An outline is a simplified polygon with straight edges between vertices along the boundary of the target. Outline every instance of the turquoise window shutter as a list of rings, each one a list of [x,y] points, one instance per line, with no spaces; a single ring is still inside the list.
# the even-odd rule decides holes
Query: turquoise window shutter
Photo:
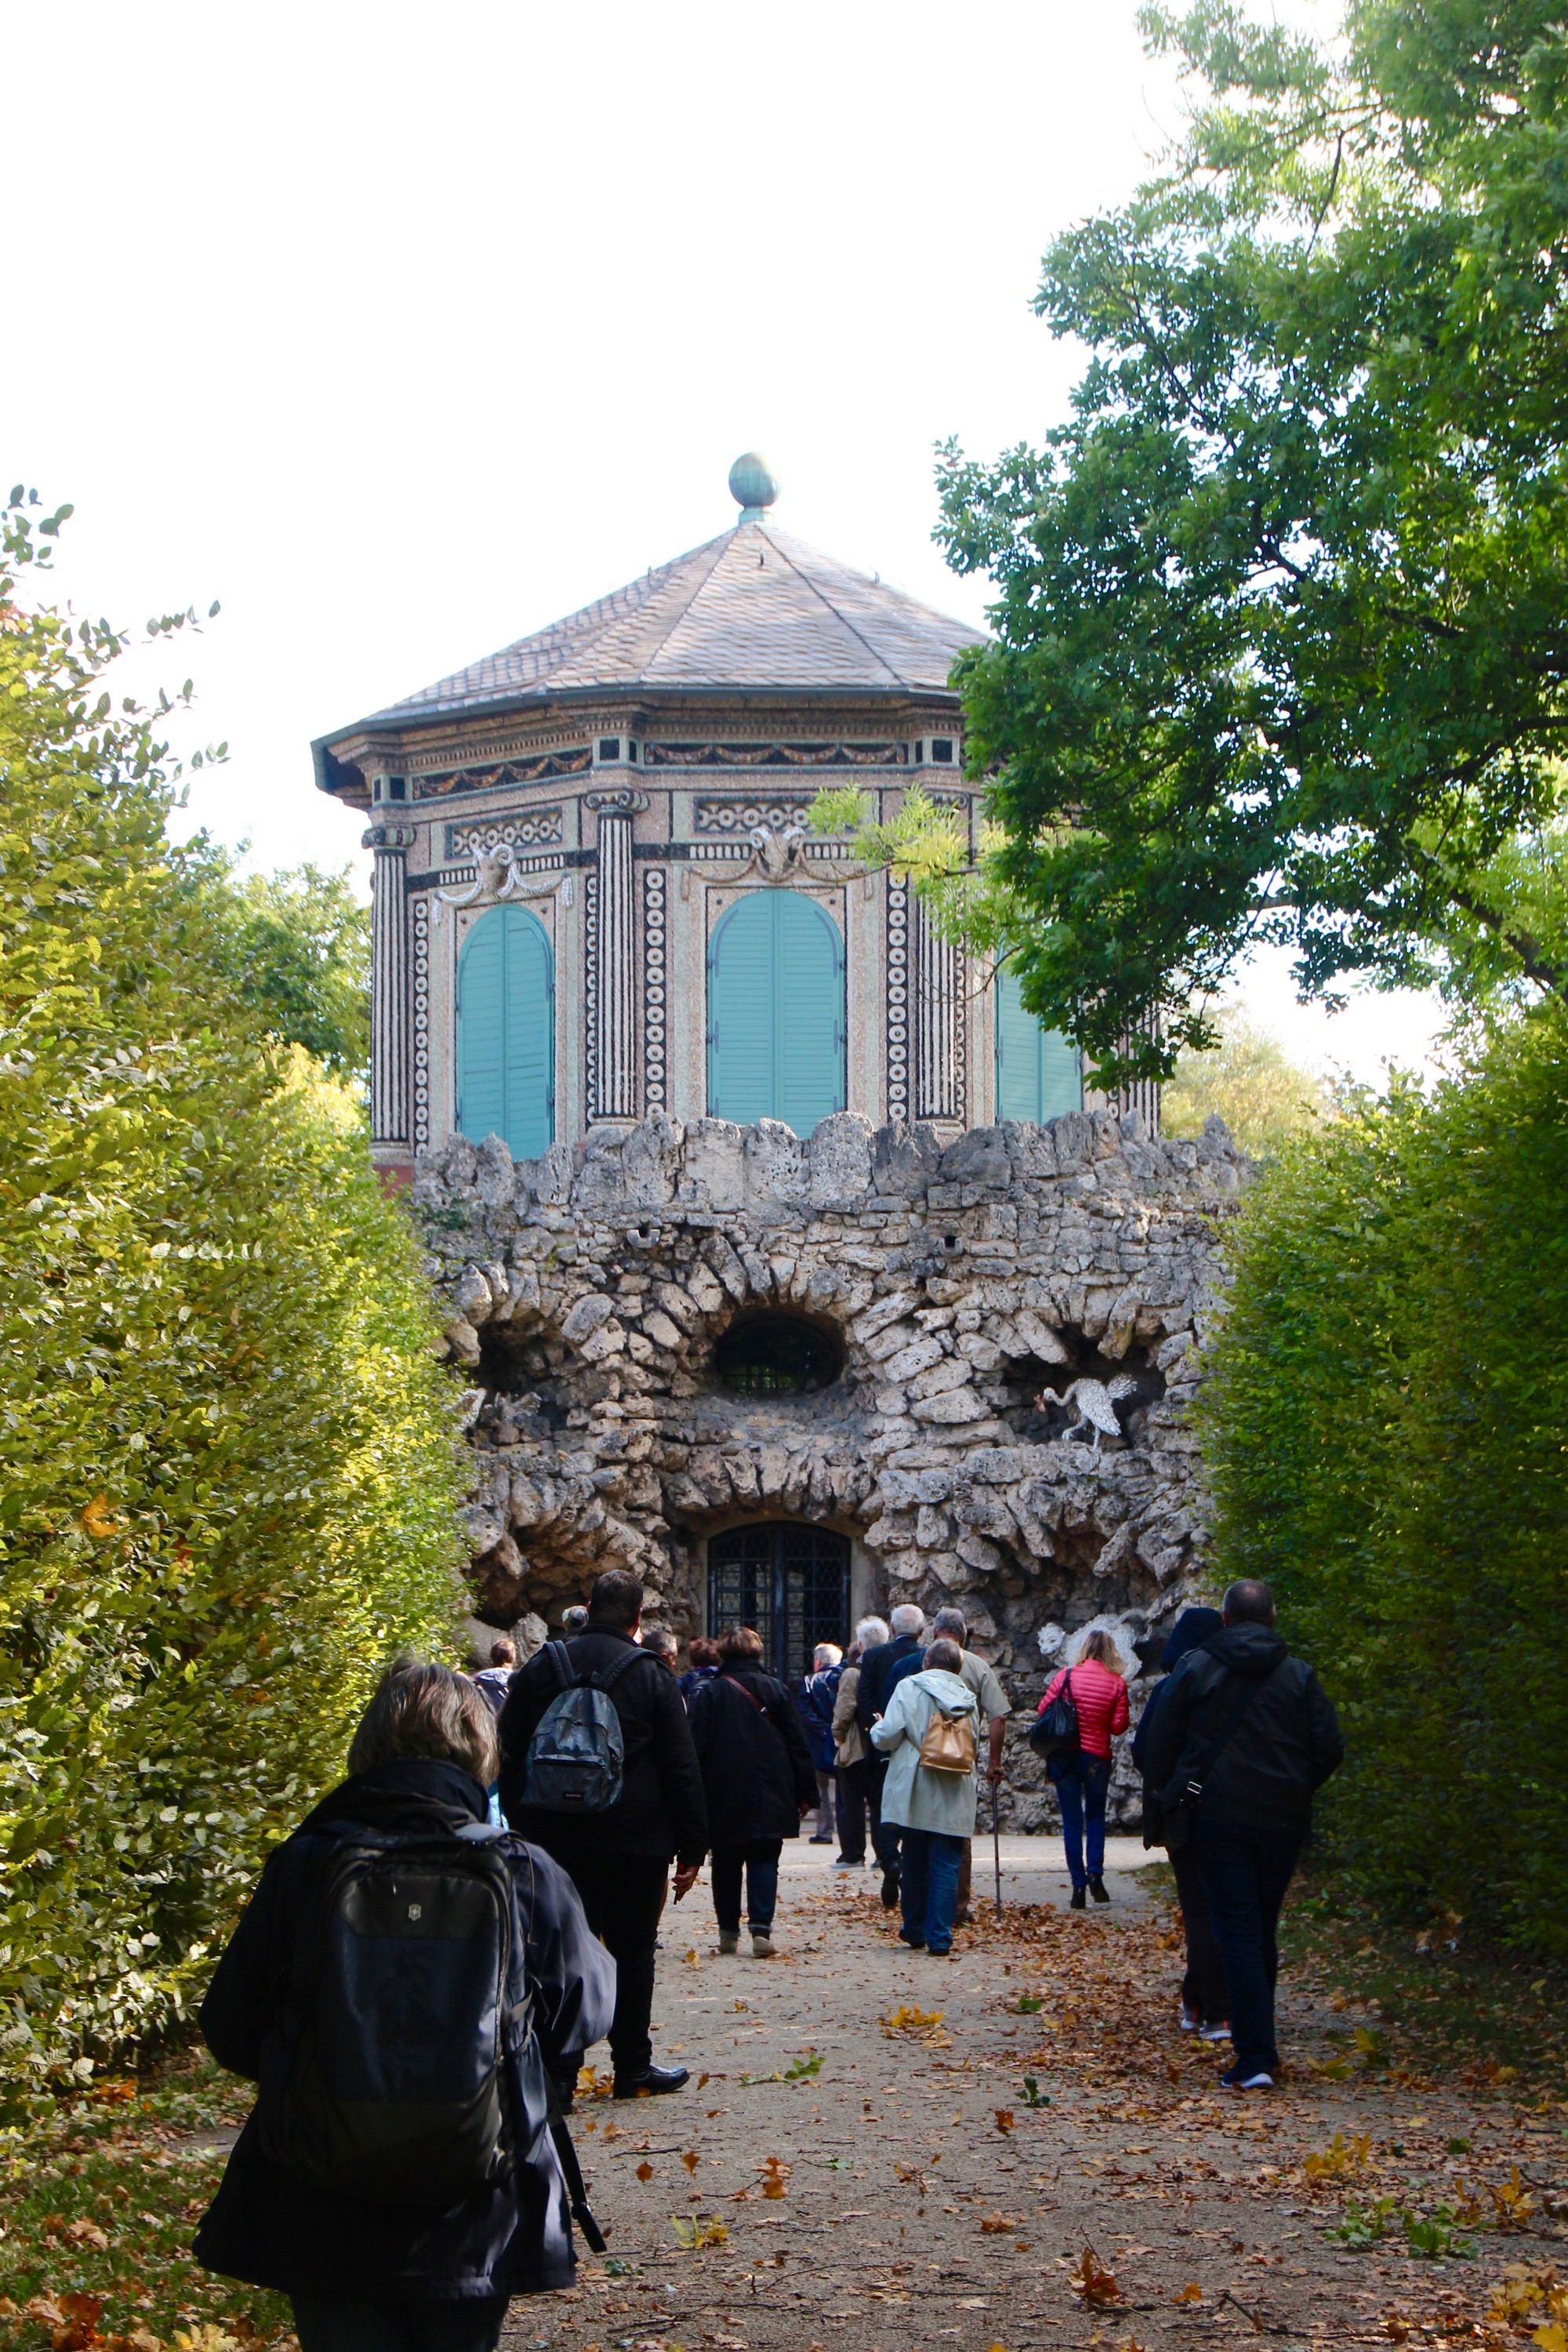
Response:
[[[471,927],[459,955],[458,1006],[458,1123],[460,1132],[478,1142],[492,1132],[501,1135],[516,1158],[537,1158],[553,1140],[553,967],[550,940],[537,919],[522,908],[500,905],[487,912]]]
[[[709,1103],[710,1115],[749,1125],[764,1117],[784,1121],[799,1138],[808,1137],[821,1118],[845,1108],[845,980],[843,945],[837,927],[821,907],[799,891],[779,887],[749,894],[726,912],[712,934],[709,960]]]
[[[1042,1123],[1082,1108],[1081,1062],[1078,1050],[1062,1033],[1046,1031],[1023,1004],[1018,979],[1010,963],[1002,964],[995,974],[997,1119]]]

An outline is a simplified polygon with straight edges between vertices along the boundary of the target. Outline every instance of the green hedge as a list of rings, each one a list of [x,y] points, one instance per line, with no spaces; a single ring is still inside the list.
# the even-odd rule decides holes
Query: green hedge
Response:
[[[458,1467],[448,1381],[435,1360],[433,1316],[409,1228],[374,1182],[357,1099],[297,1049],[277,1049],[225,972],[228,886],[210,857],[169,844],[170,776],[148,725],[100,691],[114,639],[20,604],[15,579],[35,544],[13,513],[0,581],[0,2077],[15,2083],[77,2074],[178,2010],[270,1845],[340,1769],[346,1732],[389,1652],[446,1638],[455,1612]]]
[[[1417,1914],[1451,1910],[1518,1947],[1568,1951],[1568,1024],[1547,1010],[1501,1034],[1428,1099],[1403,1087],[1289,1152],[1252,1192],[1240,1224],[1235,1286],[1211,1363],[1201,1415],[1218,1509],[1218,1563],[1225,1575],[1267,1575],[1279,1591],[1287,1632],[1317,1665],[1343,1715],[1351,1755],[1323,1805],[1324,1827],[1355,1874],[1390,1907]]]

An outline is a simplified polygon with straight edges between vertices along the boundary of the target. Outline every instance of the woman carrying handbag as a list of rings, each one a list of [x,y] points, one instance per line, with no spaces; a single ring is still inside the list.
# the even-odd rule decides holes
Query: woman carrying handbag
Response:
[[[1103,1880],[1106,1805],[1111,1765],[1111,1738],[1126,1730],[1130,1720],[1127,1684],[1120,1671],[1120,1654],[1110,1634],[1099,1627],[1088,1633],[1078,1663],[1058,1672],[1046,1687],[1037,1717],[1039,1727],[1065,1696],[1076,1716],[1077,1741],[1054,1742],[1047,1748],[1047,1766],[1060,1804],[1066,1860],[1072,1885],[1070,1907],[1082,1910],[1090,1893],[1099,1903],[1110,1900]]]

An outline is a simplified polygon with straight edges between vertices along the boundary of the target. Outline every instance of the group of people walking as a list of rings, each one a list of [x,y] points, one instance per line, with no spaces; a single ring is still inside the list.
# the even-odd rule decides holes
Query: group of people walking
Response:
[[[504,1638],[477,1677],[405,1661],[386,1674],[353,1738],[346,1779],[273,1854],[215,1973],[200,2021],[218,2063],[258,2084],[257,2100],[195,2243],[207,2267],[290,2295],[302,2352],[494,2352],[510,2297],[571,2283],[573,2220],[600,2247],[566,2126],[583,2053],[607,2033],[617,2099],[679,2092],[688,2070],[655,2063],[650,2025],[661,1915],[688,1897],[708,1859],[721,1953],[738,1952],[743,1915],[753,1958],[772,1958],[781,1849],[814,1815],[816,1843],[839,1838],[838,1865],[859,1868],[869,1846],[905,1946],[941,1959],[966,1912],[979,1780],[999,1782],[1008,1698],[955,1610],[863,1618],[847,1656],[825,1643],[795,1691],[764,1671],[763,1640],[748,1626],[690,1645],[690,1668],[678,1678],[673,1646],[641,1640],[642,1585],[618,1569],[597,1578],[580,1626],[520,1664]],[[1145,1838],[1171,1851],[1188,1936],[1182,2024],[1235,2045],[1227,2084],[1260,2088],[1274,2078],[1275,1925],[1318,1787],[1343,1753],[1332,1710],[1311,1669],[1285,1650],[1266,1586],[1233,1585],[1221,1610],[1186,1610],[1172,1633],[1132,1751],[1144,1777]],[[1128,1686],[1110,1637],[1092,1635],[1041,1696],[1076,1908],[1101,1899],[1112,1742],[1129,1725]]]

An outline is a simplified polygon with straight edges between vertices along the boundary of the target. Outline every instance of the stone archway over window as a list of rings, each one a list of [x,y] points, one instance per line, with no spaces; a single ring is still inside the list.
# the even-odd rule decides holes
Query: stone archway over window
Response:
[[[809,1672],[813,1648],[821,1642],[847,1644],[849,1630],[851,1548],[848,1538],[828,1528],[780,1520],[742,1526],[711,1537],[708,1544],[708,1622],[714,1634],[734,1624],[752,1624],[763,1638],[766,1670],[790,1683]]]
[[[476,1143],[493,1132],[502,1137],[516,1159],[537,1159],[550,1147],[554,1135],[553,1066],[554,1029],[553,959],[548,936],[537,918],[523,908],[503,904],[489,910],[468,929],[458,962],[458,1127]]]
[[[1080,1055],[1069,1038],[1060,1033],[1047,1031],[1023,1003],[1019,981],[1010,962],[1003,962],[995,973],[996,1117],[999,1120],[1042,1123],[1082,1109],[1082,1079]]]
[[[708,961],[709,1114],[746,1126],[764,1118],[781,1120],[800,1138],[808,1138],[821,1119],[845,1108],[845,961],[839,929],[822,907],[800,891],[779,887],[748,893],[729,908],[712,931]]]

